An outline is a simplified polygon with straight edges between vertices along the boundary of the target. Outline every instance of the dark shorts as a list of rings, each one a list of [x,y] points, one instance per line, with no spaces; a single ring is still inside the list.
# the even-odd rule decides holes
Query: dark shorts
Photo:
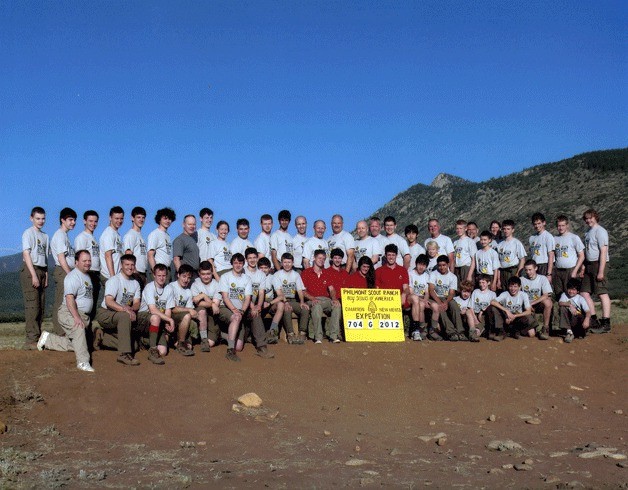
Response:
[[[597,281],[597,276],[599,268],[599,262],[585,262],[585,270],[581,288],[581,292],[600,295],[604,294],[609,295],[608,289],[607,280],[608,267],[609,265],[607,262],[604,273],[604,277],[602,281]]]

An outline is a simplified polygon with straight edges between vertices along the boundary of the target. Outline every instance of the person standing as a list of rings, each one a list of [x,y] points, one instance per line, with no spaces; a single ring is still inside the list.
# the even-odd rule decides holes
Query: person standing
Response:
[[[141,231],[144,225],[146,216],[146,212],[144,208],[138,206],[133,208],[131,213],[132,219],[132,228],[124,235],[123,242],[123,247],[126,254],[134,255],[136,259],[135,268],[134,279],[137,280],[142,290],[147,283],[147,272],[148,268],[147,249],[146,242],[142,236]]]
[[[84,231],[77,235],[74,241],[74,250],[86,250],[90,252],[91,260],[91,266],[88,274],[91,278],[94,298],[92,310],[90,313],[90,320],[94,318],[96,312],[97,302],[100,292],[100,262],[99,245],[94,235],[94,232],[98,225],[99,217],[98,213],[94,210],[88,210],[83,214],[84,226]]]
[[[74,256],[75,252],[68,237],[68,232],[74,229],[76,222],[77,214],[73,209],[66,207],[61,210],[60,215],[60,226],[51,239],[50,246],[51,251],[55,264],[53,275],[55,283],[55,295],[52,314],[52,321],[54,330],[59,336],[64,334],[58,319],[58,311],[64,299],[63,283],[65,276],[71,272],[75,265],[75,261]]]
[[[110,209],[109,218],[109,225],[103,232],[100,238],[99,243],[100,263],[101,265],[100,278],[101,285],[104,285],[108,279],[118,273],[120,269],[120,258],[123,253],[122,239],[118,231],[122,225],[124,220],[124,209],[119,206],[115,206]]]

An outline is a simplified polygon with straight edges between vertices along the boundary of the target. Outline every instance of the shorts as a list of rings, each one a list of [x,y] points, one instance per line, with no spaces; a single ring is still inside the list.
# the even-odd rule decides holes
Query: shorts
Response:
[[[585,262],[585,270],[581,288],[581,292],[599,295],[605,294],[609,295],[607,282],[608,262],[606,265],[604,273],[604,277],[602,281],[597,281],[597,276],[599,268],[599,262]]]

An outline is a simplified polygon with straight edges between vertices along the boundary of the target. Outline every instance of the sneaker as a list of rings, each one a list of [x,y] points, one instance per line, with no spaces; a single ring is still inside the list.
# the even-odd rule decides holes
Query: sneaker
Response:
[[[136,366],[140,365],[140,362],[131,355],[131,353],[123,353],[118,356],[117,361],[117,362],[130,366]]]
[[[236,353],[235,349],[231,348],[228,348],[225,356],[228,360],[236,362],[240,362],[241,359],[240,359]]]
[[[463,333],[458,333],[458,340],[461,341],[469,341],[469,338]]]
[[[334,338],[332,341],[332,343],[341,343],[341,340],[338,338]]]
[[[419,330],[415,330],[414,332],[413,330],[411,337],[413,341],[422,341],[422,339],[421,334]]]
[[[49,336],[49,332],[47,331],[42,331],[41,335],[36,345],[37,350],[42,352],[45,348],[45,344]]]
[[[94,330],[93,349],[95,351],[97,351],[101,349],[103,337],[103,332],[101,328],[98,328]]]
[[[288,344],[295,345],[300,345],[304,344],[304,340],[299,335],[298,337],[293,333],[289,334],[288,333],[287,340]]]
[[[274,353],[268,350],[267,346],[256,347],[256,355],[262,358],[266,359],[270,359],[275,357]]]
[[[316,339],[314,343],[317,344],[322,344],[322,340],[320,339]]]
[[[427,338],[430,340],[435,341],[441,341],[444,339],[433,329],[429,329],[428,332]]]
[[[154,364],[158,365],[162,365],[166,363],[165,362],[156,346],[149,349],[149,351],[148,360]]]
[[[188,344],[184,341],[179,341],[175,344],[175,348],[178,353],[184,356],[194,356],[194,352],[193,351]]]
[[[200,348],[201,352],[210,352],[210,347],[208,339],[202,339],[200,344]]]
[[[469,341],[472,342],[479,342],[480,340],[480,338],[477,332],[477,329],[474,329],[469,335]]]
[[[497,331],[489,333],[488,339],[498,342],[504,340],[504,332],[501,330],[497,330]]]
[[[265,339],[268,344],[277,344],[279,340],[279,338],[278,331],[272,328],[271,327],[266,334],[266,339]]]
[[[565,336],[564,338],[564,342],[567,343],[571,343],[574,339],[574,335],[572,332],[568,332]]]
[[[543,327],[539,333],[538,336],[539,340],[548,340],[549,338],[549,331],[548,327]]]
[[[591,322],[591,327],[587,330],[593,334],[601,334],[610,333],[611,329],[610,318],[606,319],[607,318],[602,318],[598,320],[598,326],[594,326],[593,322]]]
[[[88,362],[82,362],[77,364],[77,368],[82,371],[87,372],[95,372],[95,371]]]
[[[458,334],[456,333],[454,333],[448,336],[448,340],[451,341],[455,342],[459,340],[460,340]]]

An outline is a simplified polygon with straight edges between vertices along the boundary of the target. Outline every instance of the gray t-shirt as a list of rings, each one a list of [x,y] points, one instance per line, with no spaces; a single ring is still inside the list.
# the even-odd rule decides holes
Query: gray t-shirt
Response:
[[[199,249],[197,242],[192,236],[183,233],[174,239],[173,246],[173,257],[180,257],[183,264],[190,265],[194,270],[198,270],[200,262]]]

